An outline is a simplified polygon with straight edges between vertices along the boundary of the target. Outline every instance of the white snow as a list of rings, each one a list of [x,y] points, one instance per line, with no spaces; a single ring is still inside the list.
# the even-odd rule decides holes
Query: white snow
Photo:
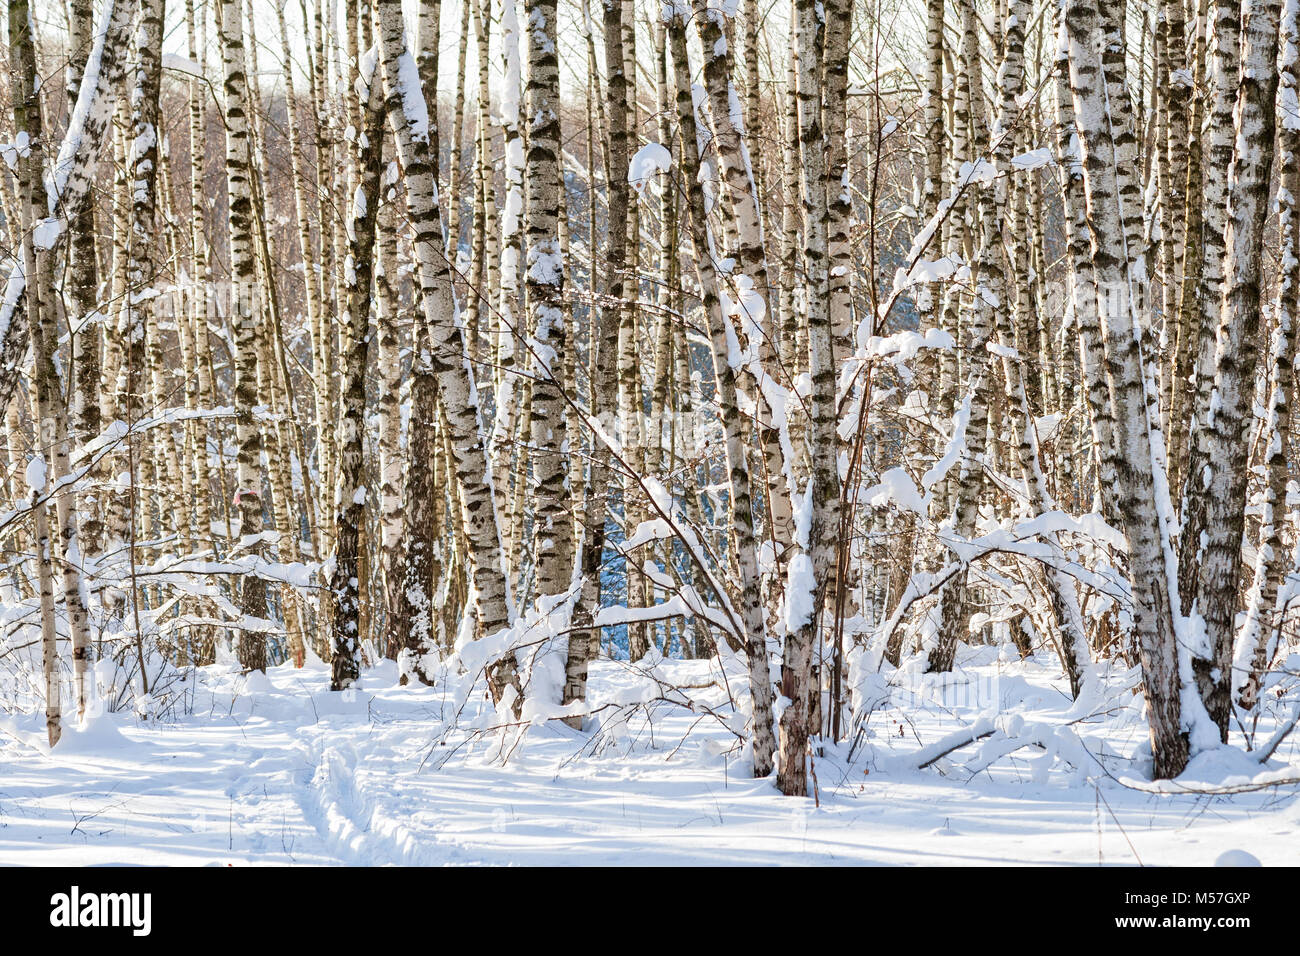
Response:
[[[671,153],[666,147],[658,143],[651,142],[644,145],[636,152],[629,163],[628,182],[639,195],[643,193],[647,184],[655,180],[658,173],[670,171],[672,162]]]
[[[163,69],[182,73],[197,77],[203,78],[204,72],[201,66],[193,60],[186,57],[171,53],[164,53],[161,62]]]
[[[62,232],[62,220],[56,217],[47,217],[35,225],[32,230],[33,242],[36,249],[48,250],[53,248]]]
[[[958,186],[977,183],[986,186],[992,184],[997,177],[998,171],[995,165],[983,159],[979,159],[972,163],[968,161],[961,164],[958,174]]]
[[[47,480],[47,467],[44,458],[37,454],[28,463],[25,470],[26,483],[31,491],[35,494],[42,492],[45,488]]]
[[[780,797],[772,778],[752,780],[737,734],[748,700],[733,709],[726,692],[745,686],[742,662],[681,661],[652,656],[637,664],[602,659],[591,664],[591,713],[582,732],[568,729],[541,707],[521,729],[495,730],[503,721],[481,695],[465,700],[462,713],[447,687],[398,687],[395,662],[364,671],[354,690],[330,693],[328,666],[316,660],[245,679],[232,661],[191,673],[193,710],[150,721],[130,711],[94,714],[84,729],[68,727],[54,752],[45,745],[40,710],[0,718],[0,806],[5,822],[0,864],[342,864],[942,864],[991,863],[1147,865],[1282,865],[1292,862],[1300,820],[1276,769],[1215,753],[1198,760],[1183,785],[1155,793],[1127,768],[1142,765],[1145,733],[1133,693],[1137,675],[1113,672],[1106,717],[1073,721],[1057,665],[1047,655],[1005,662],[993,647],[962,648],[955,674],[852,673],[854,691],[868,704],[859,745],[828,745],[817,759],[818,803]],[[1233,781],[1261,789],[1215,801],[1207,814],[1203,792]],[[1288,742],[1279,756],[1295,761],[1295,744]],[[96,825],[75,827],[75,819],[91,814]],[[112,667],[96,669],[101,681],[112,680]]]
[[[797,631],[810,621],[815,612],[815,578],[811,557],[801,550],[793,556],[788,563],[784,621],[787,632]]]
[[[1012,167],[1019,171],[1027,171],[1051,165],[1055,162],[1051,149],[1047,147],[1042,147],[1011,157],[1010,162]]]
[[[427,107],[420,82],[418,70],[408,39],[406,46],[397,61],[397,76],[388,82],[395,82],[397,91],[402,100],[404,112],[410,126],[411,137],[416,141],[428,141],[429,121]]]

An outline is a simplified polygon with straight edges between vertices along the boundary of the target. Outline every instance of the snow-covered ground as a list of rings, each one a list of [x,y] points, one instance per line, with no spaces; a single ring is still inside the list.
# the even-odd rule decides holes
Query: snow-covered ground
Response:
[[[193,682],[192,712],[172,722],[143,722],[132,713],[104,714],[48,751],[39,713],[0,718],[0,864],[693,864],[866,863],[893,864],[1212,864],[1228,850],[1245,850],[1266,864],[1295,864],[1300,846],[1300,785],[1268,783],[1300,776],[1297,742],[1289,737],[1265,767],[1239,747],[1199,756],[1176,788],[1248,789],[1237,794],[1143,791],[1141,703],[1123,687],[1137,676],[1112,673],[1107,700],[1076,709],[1065,693],[1054,660],[1009,661],[994,648],[969,648],[948,680],[895,673],[890,702],[874,709],[855,745],[830,748],[814,762],[819,801],[783,798],[769,780],[751,780],[717,661],[600,662],[592,665],[593,716],[581,733],[552,720],[506,733],[464,729],[493,724],[490,710],[473,701],[452,725],[454,700],[449,689],[398,687],[392,664],[367,671],[356,693],[331,694],[324,665],[284,666],[246,680],[228,666],[207,667]],[[920,769],[917,765],[961,740],[964,727],[989,735]],[[1267,741],[1282,706],[1258,728],[1257,740]],[[725,685],[738,689],[744,678],[728,666]]]

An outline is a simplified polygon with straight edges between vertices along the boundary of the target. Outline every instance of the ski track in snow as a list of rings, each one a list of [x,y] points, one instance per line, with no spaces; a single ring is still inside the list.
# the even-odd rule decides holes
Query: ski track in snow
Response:
[[[993,712],[987,708],[916,704],[876,711],[851,762],[847,745],[830,748],[815,764],[821,804],[779,796],[770,780],[750,780],[733,735],[702,711],[658,704],[651,724],[642,705],[623,721],[604,710],[599,728],[580,733],[555,722],[530,728],[522,740],[498,738],[452,730],[441,747],[446,688],[399,688],[389,663],[366,673],[356,693],[331,694],[323,664],[280,668],[250,684],[227,667],[209,667],[199,678],[191,713],[173,722],[143,723],[130,714],[106,714],[47,751],[40,714],[0,717],[0,863],[11,864],[660,864],[878,863],[883,864],[1210,864],[1227,849],[1246,849],[1267,864],[1294,863],[1300,835],[1300,802],[1294,785],[1234,796],[1157,795],[1091,781],[1042,748],[1011,749],[1005,736],[971,744],[923,771],[907,766],[911,755]],[[1027,661],[1003,661],[993,648],[966,648],[956,679],[977,686],[994,674],[1003,712],[1024,714],[1025,725],[1059,726],[1071,720],[1058,668],[1042,654]],[[1142,747],[1141,717],[1123,694],[1103,723],[1073,725],[1094,753],[1106,742],[1115,776],[1140,774],[1128,759]],[[605,661],[592,665],[592,703],[649,701],[654,683],[631,664]],[[717,662],[658,661],[646,669],[678,685],[717,683]],[[686,690],[711,708],[725,708],[726,695],[717,687]],[[900,672],[894,678],[911,694],[923,692],[933,679]],[[1300,763],[1294,740],[1286,741],[1271,767]],[[1241,759],[1225,757],[1223,774],[1241,771]],[[743,686],[742,676],[728,673],[732,688]]]

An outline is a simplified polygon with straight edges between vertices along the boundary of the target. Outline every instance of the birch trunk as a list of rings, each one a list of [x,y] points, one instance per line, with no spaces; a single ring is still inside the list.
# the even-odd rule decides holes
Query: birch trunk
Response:
[[[714,260],[715,254],[708,228],[704,191],[699,179],[700,160],[691,90],[684,15],[676,15],[669,21],[668,31],[677,89],[677,111],[693,251],[709,330],[720,417],[726,438],[726,459],[730,485],[731,530],[742,589],[741,612],[745,632],[752,706],[753,760],[755,777],[764,777],[771,771],[773,749],[771,686],[761,598],[758,589],[746,585],[759,579],[750,489],[750,478],[740,411],[737,404],[735,374],[729,360],[727,317],[722,312]]]
[[[525,0],[528,43],[528,74],[525,111],[529,119],[525,174],[527,251],[525,287],[532,338],[533,388],[531,414],[532,489],[534,498],[533,545],[537,600],[565,593],[572,577],[572,520],[568,512],[568,443],[563,384],[563,366],[568,349],[563,300],[565,265],[560,247],[559,218],[562,213],[558,167],[560,162],[559,67],[556,47],[558,22],[556,0]]]
[[[387,114],[406,182],[407,210],[414,228],[418,278],[430,367],[449,429],[462,507],[460,516],[472,552],[479,635],[492,635],[511,622],[512,614],[495,509],[491,472],[472,378],[464,358],[466,351],[464,333],[453,299],[450,268],[441,252],[442,231],[432,159],[429,152],[431,124],[412,55],[406,45],[400,0],[375,0]],[[514,680],[513,662],[507,659],[493,678],[494,694],[499,697]]]
[[[366,369],[371,335],[369,321],[377,217],[379,209],[384,125],[382,93],[375,66],[367,73],[360,71],[357,83],[364,86],[363,124],[354,149],[355,191],[348,215],[349,250],[345,266],[345,281],[348,287],[346,351],[341,389],[342,411],[337,445],[339,450],[338,477],[335,495],[336,532],[333,568],[329,585],[335,604],[330,620],[333,633],[331,690],[343,690],[355,684],[360,671],[361,597],[359,582],[359,544],[367,495],[363,472],[365,451]],[[359,20],[365,18],[361,0],[354,0],[352,10]]]
[[[182,340],[193,338],[193,363],[186,366],[197,371],[186,376],[186,406],[211,408],[215,406],[215,390],[210,371],[210,353],[208,331],[215,307],[209,252],[205,227],[205,200],[204,180],[206,149],[206,98],[210,95],[206,85],[196,78],[189,82],[190,124],[190,217],[189,222],[195,286],[191,301],[191,313],[180,322],[190,327],[190,336],[182,332]],[[216,537],[212,531],[211,484],[209,447],[210,431],[205,419],[197,418],[189,423],[194,450],[195,485],[200,491],[195,502],[196,519],[202,538],[217,553]],[[198,63],[200,47],[197,36],[194,0],[186,0],[187,37],[191,59]]]
[[[261,467],[262,435],[254,410],[258,403],[257,323],[259,314],[253,241],[252,196],[249,166],[248,115],[242,0],[222,0],[220,26],[223,57],[226,119],[226,173],[229,204],[232,294],[231,311],[235,353],[234,397],[237,451],[237,488],[233,499],[240,518],[239,550],[256,561],[262,553],[263,503]],[[266,583],[254,573],[247,573],[241,582],[240,609],[245,616],[260,620],[267,616]],[[245,629],[238,642],[239,660],[245,671],[266,669],[266,642],[260,631]]]
[[[27,0],[10,0],[8,7],[8,33],[14,132],[28,134],[28,152],[17,159],[17,178],[21,241],[21,274],[28,279],[24,306],[34,367],[32,377],[38,446],[25,472],[34,514],[42,660],[47,738],[51,748],[58,744],[62,731],[60,664],[57,646],[53,564],[54,558],[47,503],[47,450],[52,450],[60,390],[54,359],[55,342],[49,337],[55,325],[47,316],[52,308],[48,285],[41,271],[33,230],[45,211],[45,191],[41,180],[43,128],[37,82],[34,24]]]
[[[492,439],[493,474],[501,476],[502,492],[506,490],[518,411],[516,353],[524,340],[519,293],[523,207],[524,141],[520,126],[520,86],[521,82],[520,33],[514,0],[502,0],[501,25],[502,64],[505,76],[501,107],[504,136],[504,171],[506,199],[501,215],[500,293],[497,306],[499,324],[495,408]],[[515,517],[504,510],[500,517],[503,535],[507,534]]]
[[[50,199],[55,217],[63,224],[76,221],[83,211],[97,170],[95,161],[109,127],[125,65],[123,52],[130,47],[129,32],[135,7],[124,0],[105,0],[70,125],[52,166]],[[23,272],[16,265],[8,271],[4,301],[0,305],[0,404],[7,404],[13,395],[19,375],[19,367],[29,346],[26,311],[17,307],[26,281]],[[55,255],[60,237],[49,255]],[[40,209],[41,219],[45,218],[46,210]]]
[[[1155,777],[1176,777],[1187,763],[1188,743],[1181,729],[1180,687],[1171,596],[1172,554],[1157,506],[1155,476],[1142,367],[1139,310],[1144,306],[1144,266],[1134,240],[1133,220],[1140,216],[1140,195],[1131,179],[1120,188],[1120,164],[1133,164],[1136,144],[1125,82],[1109,83],[1104,57],[1122,57],[1122,45],[1114,43],[1115,10],[1108,0],[1066,0],[1065,13],[1072,91],[1080,138],[1100,316],[1107,352],[1107,376],[1115,420],[1115,445],[1111,453],[1117,488],[1117,503],[1128,544],[1133,626],[1144,675]]]
[[[1011,33],[1017,41],[1005,43],[997,88],[998,108],[990,135],[994,182],[981,188],[978,199],[979,249],[974,268],[974,293],[969,316],[963,326],[962,347],[967,356],[967,399],[970,409],[965,434],[965,450],[957,477],[952,529],[962,539],[974,538],[988,442],[991,396],[988,346],[994,329],[994,310],[1007,308],[1008,297],[1002,255],[1001,224],[1007,208],[1007,172],[1014,142],[1011,128],[1023,79],[1023,28],[1018,21]],[[928,654],[929,671],[944,672],[952,669],[958,640],[964,640],[968,630],[966,570],[962,570],[944,591],[938,639]],[[982,127],[983,103],[978,103],[979,87],[972,77],[972,106],[977,115],[971,122]],[[957,189],[969,182],[969,176],[953,185]],[[968,47],[967,52],[977,52],[977,47]]]
[[[1281,534],[1289,471],[1287,452],[1290,437],[1291,400],[1296,384],[1296,346],[1295,323],[1300,304],[1300,214],[1300,117],[1297,113],[1297,90],[1300,86],[1300,1],[1285,0],[1281,15],[1278,105],[1279,120],[1277,161],[1280,168],[1278,230],[1281,249],[1274,328],[1270,353],[1269,390],[1264,423],[1266,482],[1263,490],[1262,513],[1253,580],[1247,595],[1246,616],[1237,639],[1232,682],[1242,709],[1251,710],[1257,703],[1264,675],[1274,657],[1285,608],[1276,606],[1278,590],[1287,562]]]
[[[35,411],[38,467],[28,470],[28,483],[33,495],[51,490],[54,497],[62,568],[62,590],[72,652],[78,720],[84,716],[89,696],[87,676],[92,659],[82,587],[82,569],[76,496],[70,479],[68,411],[56,361],[59,333],[55,312],[51,240],[38,237],[34,228],[45,219],[50,203],[42,173],[44,164],[44,127],[40,105],[33,20],[26,0],[15,0],[9,4],[10,61],[14,83],[12,94],[15,132],[28,133],[28,155],[19,158],[17,182],[21,237],[21,270],[27,281],[25,306],[33,365],[31,378],[36,400]],[[51,747],[59,739],[61,714],[56,659],[53,581],[55,555],[44,501],[36,506],[38,562],[42,615],[42,641],[47,691],[47,729]],[[49,477],[58,486],[47,490]]]
[[[93,203],[87,203],[79,215],[69,225],[68,275],[66,293],[73,328],[72,341],[70,421],[74,441],[81,445],[99,435],[101,428],[98,394],[100,369],[99,344],[101,330],[97,315],[98,277],[96,249],[96,215]],[[92,46],[93,6],[90,0],[72,0],[69,4],[70,52],[66,74],[66,93],[70,115],[77,102]],[[82,493],[82,501],[87,515],[81,527],[84,550],[91,554],[98,553],[102,523],[98,517],[99,505],[96,493]]]
[[[1062,15],[1056,67],[1057,142],[1059,162],[1065,172],[1062,196],[1064,209],[1063,224],[1069,256],[1070,276],[1069,296],[1079,343],[1079,355],[1092,441],[1091,453],[1096,465],[1096,500],[1106,521],[1118,520],[1114,497],[1115,477],[1109,466],[1114,459],[1114,420],[1105,368],[1106,359],[1100,326],[1096,279],[1092,263],[1083,167],[1070,83],[1066,26]]]
[[[1193,652],[1193,663],[1201,695],[1226,744],[1232,711],[1233,657],[1249,462],[1248,456],[1260,320],[1263,244],[1273,163],[1280,0],[1248,0],[1243,5],[1241,71],[1234,117],[1237,144],[1228,176],[1228,215],[1223,266],[1224,280],[1215,364],[1216,374],[1207,423],[1205,542],[1197,580],[1196,607],[1204,617],[1209,646]]]
[[[617,390],[614,361],[619,345],[619,315],[624,295],[628,232],[629,187],[626,176],[615,171],[626,169],[629,161],[629,137],[622,39],[622,3],[618,0],[602,0],[607,92],[609,99],[606,172],[608,221],[606,282],[602,299],[597,302],[591,333],[592,345],[589,366],[592,392],[591,413],[606,434],[616,434]],[[581,592],[573,612],[574,627],[567,653],[563,704],[585,699],[589,659],[599,650],[600,628],[593,625],[600,601],[600,571],[606,538],[607,494],[610,482],[611,450],[598,438],[592,442],[592,456],[583,509],[584,523],[580,556]],[[595,287],[594,233],[589,236],[593,255],[592,282]],[[580,726],[580,719],[570,718],[570,726]],[[594,168],[594,157],[589,156],[589,163]]]
[[[735,262],[723,284],[739,312],[741,340],[755,358],[746,363],[744,378],[757,404],[756,426],[762,455],[770,531],[776,549],[778,570],[783,569],[785,553],[793,541],[793,519],[780,428],[774,419],[772,397],[777,393],[769,372],[778,365],[777,340],[766,317],[772,309],[763,226],[757,188],[739,98],[731,82],[731,68],[724,28],[728,24],[721,9],[702,0],[694,0],[694,11],[704,57],[704,76],[713,122],[713,143],[720,161],[721,176],[737,242],[730,253]]]
[[[1210,413],[1216,372],[1217,338],[1221,319],[1228,184],[1227,176],[1234,154],[1234,106],[1238,93],[1240,38],[1240,0],[1213,0],[1210,30],[1212,46],[1210,107],[1208,116],[1202,201],[1201,262],[1195,381],[1187,467],[1184,477],[1179,562],[1179,585],[1183,614],[1190,614],[1199,589],[1199,568],[1205,557],[1201,534],[1205,531],[1210,494],[1206,468],[1210,463]]]

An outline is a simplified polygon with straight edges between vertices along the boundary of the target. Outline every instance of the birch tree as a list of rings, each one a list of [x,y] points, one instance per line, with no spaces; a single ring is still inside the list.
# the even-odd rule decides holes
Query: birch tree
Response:
[[[1128,545],[1133,608],[1133,629],[1144,673],[1155,776],[1177,776],[1188,760],[1188,742],[1181,728],[1182,703],[1170,585],[1176,581],[1168,529],[1157,509],[1155,472],[1138,334],[1145,295],[1145,278],[1134,226],[1140,219],[1139,193],[1130,173],[1121,187],[1122,171],[1133,162],[1136,142],[1122,69],[1122,46],[1115,47],[1113,39],[1118,31],[1117,11],[1104,0],[1066,0],[1065,16],[1074,107],[1079,132],[1099,311],[1107,352],[1106,371],[1115,422],[1115,446],[1109,450],[1117,486],[1117,504]],[[1111,59],[1112,73],[1107,76],[1106,59]]]
[[[407,211],[415,231],[418,282],[423,304],[423,329],[429,354],[429,364],[449,430],[462,509],[460,517],[472,552],[478,633],[491,635],[509,623],[512,613],[493,496],[492,477],[470,370],[466,362],[465,336],[453,298],[447,260],[440,254],[442,230],[430,152],[430,121],[412,54],[406,45],[400,3],[395,0],[375,0],[387,116],[406,182]],[[513,680],[513,663],[505,661],[493,680],[498,697]]]
[[[1236,616],[1241,573],[1241,543],[1244,530],[1249,437],[1260,322],[1263,242],[1273,164],[1280,0],[1251,0],[1243,5],[1241,75],[1234,114],[1237,143],[1228,175],[1228,217],[1224,241],[1223,288],[1208,431],[1208,456],[1206,468],[1205,542],[1197,580],[1196,606],[1204,617],[1208,647],[1198,649],[1193,661],[1201,695],[1226,744],[1232,711],[1232,674]]]
[[[556,46],[557,8],[553,0],[527,0],[528,74],[524,110],[529,119],[525,173],[527,219],[525,228],[527,245],[525,287],[532,336],[530,342],[534,379],[531,409],[533,525],[536,590],[540,600],[566,592],[572,576],[572,524],[567,512],[568,440],[562,390],[562,370],[568,349],[563,307],[565,264],[560,248],[559,225],[561,197],[557,164],[560,159],[560,104],[559,67]]]
[[[689,81],[690,71],[686,41],[686,11],[675,11],[667,29],[677,87],[676,101],[693,250],[707,320],[718,392],[719,413],[726,438],[726,459],[730,493],[730,523],[740,581],[756,582],[758,571],[749,470],[736,391],[736,371],[730,363],[728,317],[722,312],[712,241],[708,229],[706,199],[699,177],[700,160],[695,112]],[[750,586],[740,597],[751,695],[754,776],[761,777],[770,773],[774,748],[771,689],[762,604],[758,591]]]
[[[1300,301],[1300,223],[1297,219],[1297,199],[1300,195],[1300,112],[1296,94],[1300,79],[1300,5],[1294,0],[1286,0],[1281,11],[1281,30],[1278,56],[1279,80],[1277,101],[1278,137],[1276,161],[1280,169],[1278,196],[1278,229],[1281,255],[1268,369],[1268,400],[1265,408],[1264,431],[1266,479],[1263,490],[1262,511],[1254,573],[1247,597],[1245,619],[1237,636],[1233,670],[1233,687],[1242,708],[1250,711],[1257,703],[1263,676],[1276,651],[1284,608],[1276,602],[1287,559],[1282,538],[1289,466],[1287,451],[1290,428],[1291,397],[1295,389],[1296,346],[1295,323]]]
[[[235,403],[237,454],[237,486],[232,500],[239,514],[239,549],[255,564],[263,550],[263,516],[261,463],[262,433],[254,413],[257,405],[257,324],[259,312],[253,239],[247,88],[243,28],[242,0],[222,0],[220,22],[221,46],[223,55],[226,134],[225,166],[229,207],[229,233],[231,272],[231,313],[235,352]],[[259,620],[267,618],[266,583],[252,572],[240,584],[240,608],[246,617]],[[246,671],[266,669],[265,639],[259,631],[247,629],[238,638],[239,661]]]
[[[346,343],[341,391],[342,400],[337,489],[335,495],[335,552],[330,587],[336,605],[330,619],[333,630],[332,690],[342,690],[354,684],[359,674],[361,630],[358,548],[367,496],[362,473],[365,450],[366,373],[370,344],[371,285],[374,272],[376,220],[379,215],[384,127],[382,90],[372,61],[369,71],[361,70],[357,79],[363,90],[363,125],[354,147],[356,185],[348,215],[349,250],[345,266],[345,281],[348,285]],[[353,6],[358,19],[366,19],[360,1]]]

